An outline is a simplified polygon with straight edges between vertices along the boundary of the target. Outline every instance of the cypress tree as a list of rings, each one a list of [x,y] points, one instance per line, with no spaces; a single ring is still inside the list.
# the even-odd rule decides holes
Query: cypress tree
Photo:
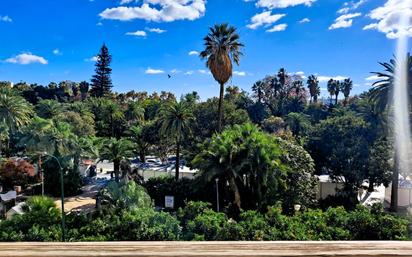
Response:
[[[98,97],[102,97],[110,93],[112,87],[111,74],[112,70],[110,67],[110,65],[112,58],[106,45],[104,43],[97,57],[97,60],[95,66],[95,74],[91,80],[92,86],[90,92],[91,96]]]

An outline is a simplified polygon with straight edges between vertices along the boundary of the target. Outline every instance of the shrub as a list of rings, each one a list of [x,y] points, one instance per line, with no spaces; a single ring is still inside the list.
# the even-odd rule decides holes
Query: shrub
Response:
[[[197,216],[192,220],[187,223],[185,239],[190,240],[195,240],[193,239],[202,240],[208,240],[206,241],[218,240],[220,234],[221,236],[221,230],[224,225],[228,222],[227,216],[223,213],[219,213],[212,210],[206,210],[205,212]]]
[[[33,165],[26,161],[22,159],[15,160],[11,159],[5,159],[0,165],[0,184],[4,186],[5,189],[12,189],[13,187],[18,185],[23,187],[24,189],[29,183],[33,183],[37,181],[35,174],[35,170]]]
[[[0,241],[57,241],[61,239],[60,216],[60,212],[51,198],[43,197],[32,197],[26,202],[25,213],[21,215],[14,215],[11,219],[0,222]]]

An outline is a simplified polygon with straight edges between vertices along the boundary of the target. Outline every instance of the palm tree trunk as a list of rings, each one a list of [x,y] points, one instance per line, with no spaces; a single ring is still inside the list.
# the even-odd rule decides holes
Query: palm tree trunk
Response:
[[[179,179],[180,160],[180,133],[178,133],[176,143],[176,156],[175,173],[175,180],[178,181]]]
[[[222,82],[220,85],[220,86],[219,104],[218,105],[218,132],[221,132],[222,128],[223,112],[223,107],[224,89],[224,85]]]
[[[115,181],[117,182],[121,181],[119,179],[120,163],[120,160],[114,160],[114,169],[115,177]]]
[[[233,177],[231,177],[229,181],[230,186],[234,194],[234,203],[239,209],[240,211],[241,207],[241,199],[239,190],[236,184],[235,178]]]
[[[398,154],[396,152],[395,154],[395,158],[394,169],[392,179],[391,198],[390,210],[393,212],[397,212],[398,206],[398,193],[399,175],[399,171],[398,166],[399,162],[397,158],[398,158]]]

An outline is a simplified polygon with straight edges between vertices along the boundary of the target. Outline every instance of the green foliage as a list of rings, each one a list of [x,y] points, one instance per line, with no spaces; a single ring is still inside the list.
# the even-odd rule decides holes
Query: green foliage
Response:
[[[97,56],[97,60],[95,66],[95,74],[91,80],[92,84],[91,91],[90,89],[90,94],[95,97],[102,97],[109,94],[111,92],[112,84],[111,77],[110,77],[112,70],[110,67],[110,65],[112,58],[106,45],[104,43]]]
[[[60,240],[61,234],[61,228],[59,227],[60,221],[60,211],[56,208],[55,204],[51,198],[41,197],[31,197],[26,203],[24,215],[16,215],[12,217],[12,219],[0,222],[0,241],[56,241]]]
[[[133,210],[137,208],[148,208],[152,207],[152,201],[150,197],[147,193],[145,188],[139,185],[132,181],[130,181],[125,184],[122,184],[114,182],[110,182],[100,193],[99,197],[102,205],[107,205],[112,208],[124,209]]]

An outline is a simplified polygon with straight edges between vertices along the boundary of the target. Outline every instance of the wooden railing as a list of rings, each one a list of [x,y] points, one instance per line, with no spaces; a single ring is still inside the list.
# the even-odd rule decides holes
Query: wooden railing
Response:
[[[369,241],[361,242],[346,242],[101,242],[97,243],[93,242],[81,243],[0,243],[0,257],[71,257],[100,256],[109,257],[131,256],[164,257],[168,256],[173,257],[204,257],[211,256],[250,257],[254,256],[275,257],[318,256],[363,257],[374,256],[372,257],[389,256],[412,256],[412,242],[399,242],[395,241],[391,242],[373,242]]]

